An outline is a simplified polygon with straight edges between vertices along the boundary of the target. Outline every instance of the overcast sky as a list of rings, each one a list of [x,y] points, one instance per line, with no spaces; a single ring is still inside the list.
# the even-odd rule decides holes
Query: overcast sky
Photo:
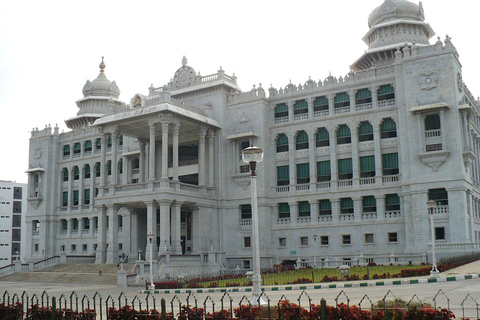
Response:
[[[367,48],[361,38],[368,30],[368,14],[384,0],[355,0],[333,1],[319,0],[289,1],[230,1],[226,0],[214,1],[141,1],[94,1],[34,0],[28,1],[0,0],[0,149],[0,179],[27,183],[28,155],[28,141],[32,127],[44,128],[46,124],[58,124],[61,130],[67,130],[64,120],[76,115],[78,110],[75,101],[83,97],[82,89],[87,79],[94,80],[98,74],[101,57],[105,56],[105,74],[110,81],[115,80],[121,91],[120,99],[127,103],[135,93],[147,94],[150,83],[157,87],[168,82],[181,65],[182,56],[186,55],[189,65],[204,76],[215,73],[221,65],[228,75],[235,73],[240,87],[245,91],[260,83],[267,89],[272,83],[275,88],[284,87],[291,80],[295,84],[304,83],[310,76],[314,80],[325,79],[330,72],[337,77],[348,73],[349,67]],[[427,21],[437,34],[429,42],[434,43],[438,34],[444,40],[447,33],[459,52],[463,70],[463,79],[476,98],[480,94],[478,22],[480,3],[472,0],[424,0],[423,5]]]

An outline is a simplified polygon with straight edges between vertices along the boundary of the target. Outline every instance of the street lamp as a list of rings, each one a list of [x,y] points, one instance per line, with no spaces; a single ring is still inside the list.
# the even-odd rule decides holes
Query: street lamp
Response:
[[[242,161],[249,164],[251,173],[250,177],[251,183],[251,198],[252,220],[252,227],[253,249],[252,255],[253,261],[252,290],[253,295],[252,304],[267,304],[261,296],[261,283],[260,260],[259,228],[258,213],[256,179],[256,165],[263,160],[263,150],[258,147],[251,146],[242,150]]]
[[[151,232],[148,232],[147,237],[148,240],[150,245],[150,284],[149,288],[153,293],[153,291],[155,288],[155,286],[153,282],[153,252],[152,247],[153,249],[153,243],[152,243],[154,236],[155,235]]]
[[[430,275],[435,278],[439,277],[439,272],[437,268],[436,256],[435,249],[435,233],[433,215],[433,210],[436,206],[436,202],[434,200],[430,200],[427,202],[427,206],[430,217],[431,227],[432,247],[432,270],[430,271]]]
[[[316,254],[317,242],[317,235],[315,235],[317,234],[313,235],[314,245],[314,268],[317,268],[317,258]]]

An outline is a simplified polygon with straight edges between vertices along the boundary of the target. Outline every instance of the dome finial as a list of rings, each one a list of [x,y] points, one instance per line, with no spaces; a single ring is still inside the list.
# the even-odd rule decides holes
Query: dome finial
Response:
[[[102,55],[102,60],[99,66],[101,74],[102,73],[103,73],[106,66],[105,65],[103,59],[104,61],[104,57]]]
[[[182,66],[184,66],[184,68],[187,64],[187,59],[184,55],[182,61]]]

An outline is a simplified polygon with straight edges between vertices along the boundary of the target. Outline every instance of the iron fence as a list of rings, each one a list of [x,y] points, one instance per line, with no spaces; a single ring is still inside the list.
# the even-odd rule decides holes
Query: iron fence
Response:
[[[199,300],[192,292],[182,301],[179,296],[158,299],[155,294],[136,295],[129,299],[123,291],[116,297],[110,295],[103,297],[97,292],[92,296],[80,296],[74,291],[69,294],[62,294],[58,297],[50,295],[45,291],[38,295],[34,293],[30,296],[25,291],[21,294],[4,292],[0,306],[0,319],[52,319],[56,320],[63,319],[107,320],[114,319],[160,319],[164,320],[245,319],[251,320],[260,319],[301,320],[380,319],[480,319],[480,310],[478,302],[468,293],[456,309],[457,315],[452,314],[449,297],[441,289],[436,293],[431,301],[422,301],[415,293],[409,301],[399,299],[390,289],[381,300],[374,302],[367,294],[354,304],[343,289],[335,298],[333,306],[329,306],[323,298],[316,304],[306,291],[302,291],[296,299],[289,301],[284,294],[276,301],[272,301],[264,291],[261,295],[266,304],[255,306],[245,294],[238,302],[234,301],[229,292],[224,292],[220,299],[215,300],[209,295]]]

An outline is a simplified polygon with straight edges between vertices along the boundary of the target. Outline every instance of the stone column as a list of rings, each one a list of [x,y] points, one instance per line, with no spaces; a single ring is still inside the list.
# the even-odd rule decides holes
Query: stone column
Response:
[[[376,201],[377,215],[377,221],[384,221],[385,219],[385,214],[386,210],[385,203],[385,196],[386,195],[382,194],[375,197]]]
[[[72,160],[74,155],[74,145],[76,144],[72,143],[68,146],[70,146],[70,160]]]
[[[417,122],[418,140],[419,145],[418,152],[421,153],[425,152],[425,147],[424,138],[425,134],[423,129],[422,116],[421,114],[417,113],[416,116]]]
[[[176,201],[173,205],[171,217],[171,250],[172,254],[182,254],[181,239],[181,210],[182,202]]]
[[[335,187],[337,186],[338,176],[338,170],[336,148],[337,145],[336,140],[336,133],[337,127],[332,125],[333,126],[328,126],[327,129],[329,132],[329,150],[330,154],[331,176],[331,187]]]
[[[318,200],[314,200],[309,202],[310,204],[311,220],[311,224],[315,224],[314,225],[318,224],[319,210],[319,204]]]
[[[123,170],[122,177],[122,185],[125,185],[130,183],[131,181],[131,172],[132,168],[131,163],[131,158],[129,157],[122,157],[122,172]]]
[[[314,115],[314,99],[315,98],[311,97],[307,99],[306,99],[308,106],[308,115],[309,119],[313,119]]]
[[[372,99],[372,109],[378,109],[378,86],[373,86],[368,89],[371,91]]]
[[[352,160],[353,182],[354,186],[359,184],[359,180],[360,176],[359,172],[360,170],[359,166],[358,147],[358,127],[359,123],[357,122],[352,122],[350,125],[351,134],[351,138]]]
[[[168,120],[163,120],[161,121],[162,127],[162,173],[161,180],[163,181],[167,181],[168,179],[168,137],[169,125],[170,121]]]
[[[208,187],[212,188],[214,185],[214,140],[215,134],[213,130],[209,130],[208,133],[208,148],[209,158],[208,163],[209,161],[208,171],[209,175],[208,180]]]
[[[352,90],[348,91],[350,102],[350,110],[352,111],[356,110],[356,96],[357,90]]]
[[[146,170],[145,163],[145,148],[146,144],[144,140],[139,140],[139,147],[140,151],[139,158],[139,183],[144,183],[145,181],[145,168]]]
[[[111,172],[112,170],[110,185],[114,187],[117,183],[117,160],[118,132],[117,130],[114,130],[111,136],[112,141],[111,158],[111,163],[112,161],[111,168]],[[114,192],[114,188],[112,188],[111,190],[112,194]]]
[[[153,240],[152,242],[153,246],[152,251],[153,257],[155,260],[158,256],[157,245],[156,246],[157,240],[157,203],[154,201],[143,201],[147,207],[147,233],[153,233]],[[150,261],[150,244],[147,240],[147,245],[145,251],[145,257],[146,261]]]
[[[131,258],[137,257],[133,260],[137,260],[138,256],[139,242],[138,221],[138,216],[134,209],[129,207],[130,223],[129,227],[130,231],[130,248]]]
[[[463,132],[464,136],[464,146],[463,150],[466,151],[470,151],[470,140],[468,134],[469,129],[468,126],[468,117],[467,119],[468,114],[467,111],[462,111]]]
[[[315,155],[316,149],[315,135],[316,129],[311,129],[309,130],[308,130],[309,152],[309,161],[310,185],[310,189],[313,190],[316,188],[316,159]]]
[[[289,121],[291,124],[294,120],[294,101],[289,101],[288,104],[288,115]]]
[[[156,180],[155,173],[155,150],[156,130],[156,123],[153,123],[149,125],[150,134],[149,141],[149,182],[153,182]]]
[[[381,125],[378,121],[374,121],[372,124],[374,132],[374,146],[375,168],[375,175],[376,183],[377,185],[382,183],[382,166],[381,139]]]
[[[79,208],[83,208],[82,207],[84,204],[84,167],[79,167],[79,201]]]
[[[109,228],[108,241],[109,244],[107,252],[107,263],[114,263],[118,262],[118,252],[119,254],[118,245],[118,214],[119,206],[112,204],[114,205],[108,205],[109,225],[108,230]]]
[[[179,123],[175,123],[173,127],[173,136],[172,140],[173,156],[173,179],[171,179],[175,182],[179,181],[178,175],[179,165],[179,153],[178,155],[179,147],[179,129],[180,125]]]
[[[442,150],[447,150],[446,143],[446,131],[444,115],[444,110],[440,110],[440,119],[442,134],[441,133],[442,139]]]
[[[96,195],[95,188],[95,178],[96,174],[95,169],[95,164],[90,164],[91,171],[90,184],[90,202],[89,207],[90,211],[93,211],[94,207],[94,199]]]
[[[101,264],[105,263],[106,259],[106,227],[107,229],[106,220],[107,208],[104,206],[99,206],[98,208],[97,206],[98,214],[98,226],[97,241],[98,243],[96,253],[96,259],[95,263],[100,264]]]
[[[101,149],[100,170],[100,189],[103,189],[106,185],[106,160],[107,140],[107,134],[103,133],[101,137]],[[103,190],[102,191],[103,194]]]
[[[288,137],[289,151],[289,173],[290,183],[289,181],[290,188],[295,188],[296,184],[296,173],[295,175],[296,169],[295,157],[296,149],[296,142],[295,144],[296,135],[291,136],[291,135],[286,133]]]
[[[334,105],[334,100],[335,96],[334,94],[331,94],[327,95],[327,96],[329,103],[329,114],[330,116],[335,114]]]
[[[204,127],[199,127],[198,130],[199,139],[198,160],[199,174],[198,172],[199,186],[201,187],[205,187],[205,137],[207,129]]]
[[[355,220],[359,221],[363,220],[362,219],[363,210],[362,197],[356,197],[352,199],[354,203],[354,214]]]
[[[298,212],[298,206],[297,202],[289,202],[290,210],[290,216],[292,226],[297,224]]]
[[[73,169],[68,169],[69,178],[68,183],[68,205],[67,203],[68,211],[70,211],[71,210],[73,198],[73,185],[74,173],[74,169],[72,168]]]
[[[340,200],[338,199],[330,199],[331,203],[332,217],[332,221],[334,222],[338,222],[340,218]]]
[[[170,202],[166,201],[159,201],[160,213],[160,235],[159,252],[163,253],[165,254],[170,248]]]

